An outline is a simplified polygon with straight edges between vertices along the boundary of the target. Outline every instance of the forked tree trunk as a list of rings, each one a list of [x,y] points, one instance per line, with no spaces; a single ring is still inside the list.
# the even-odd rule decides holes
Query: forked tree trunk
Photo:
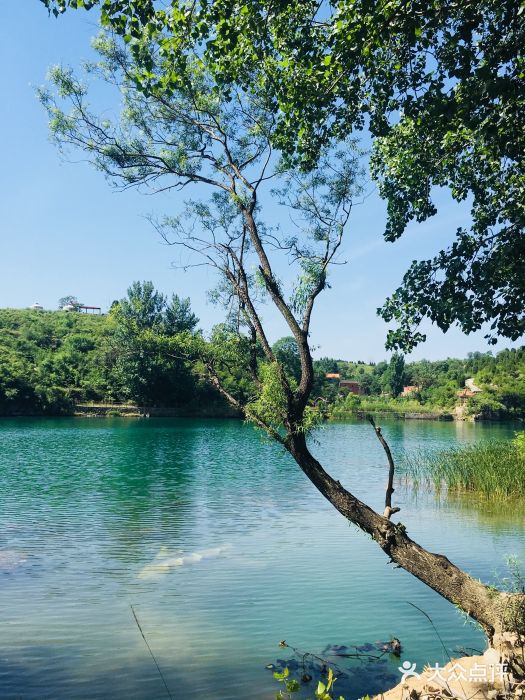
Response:
[[[326,499],[346,518],[371,536],[389,557],[391,561],[412,574],[449,601],[458,606],[483,627],[490,642],[500,645],[507,640],[522,641],[525,609],[525,595],[500,592],[486,586],[451,563],[445,556],[427,551],[411,539],[406,533],[404,526],[391,522],[354,496],[328,474],[309,451],[303,434],[290,437],[287,447],[301,469]],[[524,657],[520,647],[518,662]],[[513,655],[507,650],[507,655]]]

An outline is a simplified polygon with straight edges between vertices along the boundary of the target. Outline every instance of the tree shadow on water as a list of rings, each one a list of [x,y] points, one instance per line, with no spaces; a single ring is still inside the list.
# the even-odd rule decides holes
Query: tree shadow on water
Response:
[[[310,698],[320,681],[326,684],[329,671],[331,670],[335,679],[335,697],[343,696],[348,700],[368,695],[372,696],[380,694],[393,687],[401,679],[397,668],[400,663],[401,646],[398,640],[391,640],[387,642],[368,643],[361,646],[327,645],[320,654],[304,653],[284,642],[279,643],[281,647],[291,650],[293,654],[284,658],[278,658],[274,663],[268,664],[266,668],[278,677],[284,673],[289,680],[296,680],[299,684],[297,699]]]

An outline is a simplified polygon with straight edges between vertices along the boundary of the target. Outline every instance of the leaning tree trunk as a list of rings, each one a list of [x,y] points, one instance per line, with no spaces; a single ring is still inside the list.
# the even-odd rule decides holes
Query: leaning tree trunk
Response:
[[[512,657],[512,666],[523,674],[525,667],[523,661],[523,636],[525,632],[525,595],[498,591],[483,584],[452,564],[445,556],[427,551],[408,536],[403,525],[393,523],[354,496],[328,474],[308,450],[304,434],[292,436],[286,446],[301,469],[326,499],[345,517],[371,536],[389,557],[391,561],[412,574],[449,601],[458,606],[483,627],[491,644],[498,646],[507,658]],[[517,645],[515,653],[510,649]]]

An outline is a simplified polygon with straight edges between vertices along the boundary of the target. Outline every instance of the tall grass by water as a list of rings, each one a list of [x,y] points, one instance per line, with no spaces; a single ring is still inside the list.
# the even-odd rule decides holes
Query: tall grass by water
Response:
[[[473,445],[456,447],[436,452],[422,450],[405,456],[404,467],[407,477],[416,487],[421,484],[433,484],[438,491],[446,487],[450,492],[476,492],[489,498],[503,498],[522,497],[525,493],[525,451],[522,433],[514,441],[494,441]]]

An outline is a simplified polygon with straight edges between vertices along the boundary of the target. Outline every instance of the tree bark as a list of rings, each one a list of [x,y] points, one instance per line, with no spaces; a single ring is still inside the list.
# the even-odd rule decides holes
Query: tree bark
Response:
[[[287,448],[301,469],[320,492],[342,515],[371,536],[389,557],[391,561],[413,575],[449,601],[458,606],[483,627],[490,641],[497,635],[517,632],[518,636],[523,633],[521,617],[525,608],[525,595],[500,592],[488,587],[461,570],[442,555],[427,551],[408,536],[403,525],[393,523],[375,511],[348,491],[327,473],[309,451],[304,434],[291,436],[287,442]]]

